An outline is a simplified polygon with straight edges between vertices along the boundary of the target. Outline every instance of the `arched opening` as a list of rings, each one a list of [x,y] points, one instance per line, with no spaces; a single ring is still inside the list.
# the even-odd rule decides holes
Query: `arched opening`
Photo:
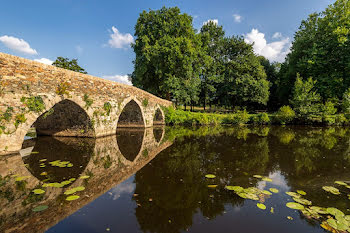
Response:
[[[122,112],[119,117],[118,123],[118,127],[126,127],[130,128],[141,127],[145,127],[144,120],[143,118],[141,109],[139,105],[133,100],[130,101],[130,102],[126,104]]]
[[[159,127],[153,127],[153,134],[155,139],[157,143],[161,141],[164,131],[164,127],[157,126]]]
[[[157,109],[154,116],[153,121],[153,125],[162,125],[164,124],[164,120],[163,115],[160,109],[158,107]]]
[[[117,130],[117,141],[119,149],[122,154],[126,159],[130,161],[134,161],[137,156],[140,152],[144,138],[145,130],[144,128],[121,128]]]
[[[88,164],[94,152],[95,139],[89,138],[67,138],[39,137],[34,139],[28,140],[23,145],[21,152],[22,158],[27,168],[31,173],[34,176],[39,180],[50,183],[66,181],[73,178],[77,179],[83,172]]]
[[[75,137],[94,137],[95,133],[91,122],[89,117],[83,108],[82,108],[77,104],[72,101],[68,100],[64,100],[54,105],[51,109],[40,116],[33,125],[35,127],[37,136],[47,135],[52,136]]]

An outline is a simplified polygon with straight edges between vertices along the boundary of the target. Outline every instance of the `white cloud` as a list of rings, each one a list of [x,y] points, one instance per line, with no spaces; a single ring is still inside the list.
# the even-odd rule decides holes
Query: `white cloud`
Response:
[[[260,32],[256,29],[252,29],[252,31],[244,36],[245,38],[245,42],[250,44],[254,43],[253,47],[256,54],[261,55],[265,57],[271,61],[283,62],[286,56],[290,51],[289,49],[291,45],[290,40],[287,36],[287,38],[282,38],[278,41],[267,43],[266,39],[265,38],[265,34]]]
[[[210,19],[208,20],[204,22],[203,21],[203,25],[205,25],[209,23],[210,22],[215,23],[213,24],[218,25],[218,19]]]
[[[41,58],[39,59],[35,59],[33,60],[44,64],[51,65],[52,65],[53,61],[49,59],[45,58]]]
[[[113,48],[126,48],[130,46],[130,44],[134,42],[134,38],[133,37],[130,33],[126,33],[124,34],[120,33],[118,29],[113,26],[112,29],[112,34],[110,34],[110,38],[108,42],[108,45]]]
[[[240,23],[242,20],[242,16],[238,14],[234,14],[233,17],[234,17],[234,21],[238,23]]]
[[[120,196],[124,194],[128,194],[130,195],[135,190],[136,184],[132,182],[132,181],[129,177],[129,179],[120,184],[114,188],[113,187],[110,191],[110,193],[113,197],[113,200],[117,200]]]
[[[273,39],[277,39],[282,38],[282,34],[279,32],[275,32],[277,33],[274,33],[272,37]]]
[[[5,35],[0,37],[0,42],[1,42],[7,47],[13,50],[24,53],[32,55],[36,55],[38,54],[36,50],[31,48],[30,46],[25,40],[10,36]]]
[[[108,79],[114,81],[125,84],[130,85],[132,85],[132,82],[129,80],[129,76],[127,75],[115,75],[111,76],[102,76],[102,78]]]
[[[83,52],[83,48],[79,45],[75,47],[76,50],[78,54],[81,54]]]

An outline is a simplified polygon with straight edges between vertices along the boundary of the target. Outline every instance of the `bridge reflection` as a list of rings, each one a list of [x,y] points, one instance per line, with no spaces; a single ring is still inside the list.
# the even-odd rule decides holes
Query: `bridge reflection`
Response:
[[[151,128],[143,129],[117,129],[117,135],[95,139],[91,138],[67,138],[39,137],[35,139],[26,140],[21,151],[15,155],[0,157],[0,190],[3,195],[0,199],[0,232],[43,232],[92,201],[115,186],[128,178],[143,167],[159,153],[172,144],[172,142],[163,140],[165,130],[163,126],[156,129]],[[43,183],[62,182],[71,179],[75,180],[62,188],[46,187],[44,195],[36,195],[31,191],[36,188],[42,188]],[[64,193],[67,189],[84,185],[85,191],[79,192],[80,198],[72,202],[66,202]],[[72,166],[66,167],[52,166],[49,162],[58,160],[71,162]],[[50,207],[45,211],[33,213],[32,208],[39,205],[46,205]],[[83,175],[89,176],[88,180],[78,178]]]

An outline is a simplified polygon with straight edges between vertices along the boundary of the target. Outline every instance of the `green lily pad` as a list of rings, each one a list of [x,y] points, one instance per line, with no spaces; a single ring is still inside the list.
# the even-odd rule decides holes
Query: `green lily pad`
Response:
[[[345,216],[345,214],[340,210],[336,208],[330,207],[331,208],[327,208],[326,211],[330,214],[336,217],[339,216]]]
[[[347,186],[348,184],[342,181],[336,181],[333,183],[340,185]]]
[[[293,197],[299,198],[302,196],[300,194],[293,192],[286,192],[286,194]]]
[[[311,206],[310,209],[320,214],[327,214],[328,213],[326,208],[315,206]]]
[[[81,186],[79,186],[74,188],[73,188],[65,191],[64,194],[66,195],[70,195],[75,193],[76,192],[85,190],[85,187]]]
[[[72,201],[80,198],[80,196],[76,195],[71,195],[73,196],[69,196],[65,199],[68,201]]]
[[[327,224],[332,227],[332,228],[337,229],[337,224],[335,219],[331,218],[330,218],[328,219],[327,220]]]
[[[263,177],[262,179],[263,181],[272,182],[272,179],[267,177]]]
[[[274,188],[270,188],[269,190],[273,193],[278,193],[280,191],[278,189]]]
[[[260,175],[254,175],[253,177],[260,179],[264,177]]]
[[[49,173],[46,172],[43,172],[39,175],[45,176]]]
[[[38,154],[40,153],[36,151],[32,151],[31,154]]]
[[[34,189],[32,192],[35,194],[41,194],[45,193],[45,190],[39,189]]]
[[[263,190],[260,192],[266,195],[272,195],[272,193],[266,190]]]
[[[85,176],[80,176],[79,180],[80,179],[87,179],[91,177],[87,175],[83,175]]]
[[[302,190],[297,190],[297,193],[301,195],[306,195],[306,192]]]
[[[40,159],[39,162],[43,162],[47,161],[47,159]]]
[[[293,197],[293,200],[303,205],[312,205],[312,202],[308,200],[301,198],[299,198]]]
[[[46,205],[39,205],[41,206],[36,206],[36,207],[32,209],[32,211],[37,212],[39,212],[47,209],[49,207]]]
[[[237,192],[241,192],[245,189],[243,187],[239,186],[225,186],[226,189],[229,190]]]
[[[204,176],[207,178],[212,179],[216,177],[216,176],[212,174],[208,174]]]
[[[206,187],[211,188],[215,188],[219,185],[209,185]]]
[[[340,192],[337,188],[330,186],[323,186],[322,189],[335,195],[339,195],[340,193]]]
[[[300,210],[304,209],[304,206],[298,203],[292,202],[288,202],[286,205],[287,207],[293,209]]]
[[[261,203],[257,203],[257,207],[263,210],[267,209],[266,208],[266,206],[265,205]]]
[[[22,181],[29,178],[29,176],[19,176],[21,177],[16,177],[15,181]]]

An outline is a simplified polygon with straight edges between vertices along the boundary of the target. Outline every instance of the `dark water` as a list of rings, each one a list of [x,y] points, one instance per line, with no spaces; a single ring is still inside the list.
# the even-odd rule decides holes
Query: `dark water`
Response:
[[[319,225],[328,217],[323,214],[320,219],[311,218],[300,211],[286,207],[286,203],[294,200],[284,192],[302,190],[307,193],[303,198],[312,201],[312,206],[335,207],[350,216],[349,188],[334,183],[334,181],[344,181],[350,184],[350,128],[280,127],[188,128],[175,127],[141,130],[119,130],[116,136],[98,139],[84,139],[40,137],[32,140],[26,140],[20,154],[3,157],[0,161],[0,232],[160,232],[267,232],[271,233],[292,232],[327,232]],[[254,187],[264,190],[275,188],[280,191],[271,195],[258,194],[259,200],[243,199],[234,192],[224,188],[228,185],[240,186],[245,188]],[[75,187],[85,187],[85,190],[74,193],[81,198],[67,202],[64,192]],[[322,186],[332,186],[340,189],[341,195],[335,195],[323,190]],[[61,167],[53,166],[48,162],[57,161],[69,161],[73,167]],[[42,187],[46,182],[59,184],[70,179],[76,179],[62,187]],[[33,212],[33,208],[46,204],[47,209],[40,212]],[[252,177],[258,175],[271,178],[272,182]],[[45,194],[35,194],[31,191],[37,188],[43,189]],[[266,210],[259,209],[256,203],[264,203]],[[215,179],[205,178],[206,174],[215,174]],[[215,188],[209,188],[208,185],[219,185]]]

